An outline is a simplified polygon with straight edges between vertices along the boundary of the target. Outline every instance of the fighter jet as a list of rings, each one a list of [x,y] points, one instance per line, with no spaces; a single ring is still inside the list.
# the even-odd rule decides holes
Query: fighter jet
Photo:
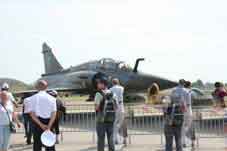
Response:
[[[73,92],[77,94],[89,94],[93,93],[95,89],[94,82],[95,80],[104,76],[108,78],[111,81],[112,78],[118,78],[122,84],[125,88],[126,93],[133,93],[146,92],[148,87],[153,83],[157,83],[161,90],[171,88],[177,85],[177,83],[160,77],[149,74],[146,74],[138,71],[139,63],[145,59],[139,58],[137,59],[133,68],[129,65],[122,61],[117,61],[110,58],[103,58],[99,60],[91,61],[75,66],[65,69],[63,67],[56,58],[51,49],[46,43],[43,43],[42,48],[42,52],[44,57],[45,73],[40,76],[42,77],[38,80],[46,80],[48,83],[48,89],[54,89],[58,91],[66,91]]]

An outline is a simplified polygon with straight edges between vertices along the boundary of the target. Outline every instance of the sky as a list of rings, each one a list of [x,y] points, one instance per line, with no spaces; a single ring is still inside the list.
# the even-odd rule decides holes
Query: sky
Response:
[[[226,71],[227,61],[227,0],[138,0],[35,0],[37,1],[25,0],[16,1],[10,0],[0,0],[0,77],[5,77],[14,78],[29,83],[34,82],[44,71],[43,57],[41,53],[41,47],[43,42],[47,42],[62,65],[66,68],[86,61],[98,59],[106,57],[125,61],[133,66],[137,57],[145,57],[146,61],[139,66],[139,70],[148,73],[164,77],[173,80],[177,80],[183,78],[194,81],[198,79],[205,81],[227,81],[227,69]]]

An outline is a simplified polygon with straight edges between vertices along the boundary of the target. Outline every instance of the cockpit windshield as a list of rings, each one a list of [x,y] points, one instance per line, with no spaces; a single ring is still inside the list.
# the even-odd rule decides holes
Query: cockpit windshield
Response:
[[[113,69],[126,71],[130,71],[133,69],[129,66],[131,65],[129,65],[124,62],[116,61],[110,58],[105,58],[100,60],[100,64],[101,64],[103,68],[108,69]]]
[[[108,69],[116,69],[117,65],[116,61],[110,58],[105,58],[100,60],[100,64],[101,64],[103,68]]]
[[[116,63],[116,61],[110,58],[104,58],[100,60],[101,65],[102,64],[111,63]]]

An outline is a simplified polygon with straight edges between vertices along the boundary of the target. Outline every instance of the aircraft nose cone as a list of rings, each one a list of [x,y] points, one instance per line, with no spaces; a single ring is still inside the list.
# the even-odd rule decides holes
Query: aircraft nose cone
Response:
[[[167,79],[159,79],[159,81],[158,79],[156,83],[158,83],[158,86],[159,84],[161,90],[165,89],[169,89],[177,86],[179,84],[177,82],[171,81]]]
[[[159,85],[161,90],[166,89],[172,88],[176,86],[177,86],[177,82],[172,81],[167,79],[155,76],[149,75],[142,75],[143,79],[145,79],[145,82],[150,85],[148,87],[152,85],[150,84],[157,83]]]
[[[149,88],[153,83],[157,83],[160,87],[160,90],[172,88],[176,86],[177,86],[177,82],[176,82],[163,78],[151,75],[143,74],[137,74],[135,75],[134,75],[130,81],[129,80],[128,86],[132,88],[133,86],[135,90],[136,89],[142,89],[147,90],[147,88]]]

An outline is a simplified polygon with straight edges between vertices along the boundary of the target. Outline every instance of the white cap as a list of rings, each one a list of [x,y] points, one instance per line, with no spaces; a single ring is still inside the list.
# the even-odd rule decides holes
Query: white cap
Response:
[[[55,90],[51,90],[48,92],[52,95],[57,96],[58,94],[59,93]]]
[[[41,136],[41,141],[44,145],[48,147],[52,147],[56,142],[56,135],[50,131],[48,130],[44,132],[43,132]]]
[[[9,87],[8,83],[3,83],[2,88],[3,89],[9,89]]]
[[[52,92],[54,95],[58,95],[58,92],[56,90],[52,90]]]

